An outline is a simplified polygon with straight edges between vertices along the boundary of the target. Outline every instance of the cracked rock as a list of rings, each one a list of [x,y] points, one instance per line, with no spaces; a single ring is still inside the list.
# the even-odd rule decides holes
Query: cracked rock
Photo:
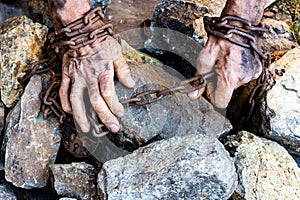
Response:
[[[234,165],[228,153],[217,139],[200,134],[187,134],[184,136],[177,136],[170,139],[152,143],[135,151],[130,155],[106,162],[98,175],[98,185],[102,199],[109,200],[115,200],[119,199],[134,200],[138,199],[143,200],[166,199],[197,199],[206,197],[208,199],[228,199],[236,188],[237,178]]]
[[[59,128],[59,121],[54,117],[49,117],[47,120],[43,119],[42,113],[40,112],[41,102],[39,95],[42,89],[43,81],[48,81],[49,77],[45,75],[34,75],[28,84],[21,99],[12,111],[8,115],[7,120],[4,145],[6,145],[5,158],[5,177],[7,181],[12,182],[15,186],[28,189],[35,188],[40,188],[45,186],[48,180],[49,175],[48,173],[49,165],[54,163],[60,145],[61,131]]]
[[[270,130],[265,133],[267,137],[277,141],[288,149],[292,153],[300,155],[300,70],[299,66],[300,60],[300,47],[298,47],[289,51],[280,59],[271,65],[270,70],[276,75],[275,71],[282,72],[286,72],[281,76],[276,76],[276,83],[272,90],[268,92],[267,97],[267,102],[269,107],[275,111],[275,117],[270,120]]]
[[[50,166],[51,176],[51,180],[53,188],[58,196],[62,197],[68,197],[68,199],[72,198],[81,199],[99,199],[96,193],[96,177],[97,173],[93,166],[82,162],[81,163],[61,164],[54,164]],[[65,199],[67,198],[60,198]]]
[[[239,184],[233,196],[233,200],[242,200],[263,199],[267,200],[280,199],[299,199],[300,193],[300,169],[294,160],[284,148],[277,143],[263,138],[260,138],[248,132],[241,132],[235,137],[231,138],[231,141],[227,143],[228,146],[237,148],[234,157],[235,161],[235,165],[237,169]]]

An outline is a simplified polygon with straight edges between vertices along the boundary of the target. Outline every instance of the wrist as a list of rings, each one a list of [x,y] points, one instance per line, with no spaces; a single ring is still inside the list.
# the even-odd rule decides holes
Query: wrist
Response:
[[[239,17],[248,20],[252,25],[257,26],[260,22],[263,15],[265,5],[267,0],[259,0],[261,1],[254,0],[250,0],[246,1],[242,0],[227,0],[226,4],[221,14],[221,17],[227,15],[231,15]],[[229,22],[233,25],[239,26],[240,24],[236,22]]]
[[[48,1],[49,5],[48,4],[49,9],[50,17],[51,15],[53,21],[55,30],[57,30],[63,27],[65,27],[71,23],[83,17],[91,8],[91,6],[89,0],[70,0],[68,1]]]

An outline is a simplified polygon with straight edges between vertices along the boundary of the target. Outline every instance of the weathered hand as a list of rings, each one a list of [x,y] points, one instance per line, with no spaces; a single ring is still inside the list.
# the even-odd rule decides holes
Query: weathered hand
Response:
[[[84,99],[85,92],[87,89],[90,101],[99,118],[108,128],[112,132],[118,132],[119,128],[119,124],[117,118],[114,116],[122,117],[124,113],[123,105],[121,105],[115,92],[114,82],[113,79],[116,72],[117,77],[121,83],[128,87],[133,87],[135,84],[130,74],[130,69],[121,53],[121,48],[117,41],[108,35],[103,41],[97,40],[93,45],[89,45],[82,47],[76,51],[74,50],[68,50],[63,56],[62,82],[61,87],[59,92],[63,110],[74,115],[75,119],[81,128],[83,132],[88,132],[90,128],[90,124],[86,115],[86,111]]]
[[[262,70],[262,65],[260,61],[258,56],[254,52],[249,49],[241,47],[237,45],[233,44],[226,40],[210,35],[208,40],[205,46],[200,53],[198,57],[197,64],[197,74],[204,74],[213,71],[216,73],[216,80],[207,84],[206,91],[208,97],[214,105],[220,108],[226,108],[232,96],[233,90],[246,83],[253,79],[257,78],[260,74]],[[193,99],[200,97],[205,90],[205,87],[203,89],[189,93],[189,97]]]

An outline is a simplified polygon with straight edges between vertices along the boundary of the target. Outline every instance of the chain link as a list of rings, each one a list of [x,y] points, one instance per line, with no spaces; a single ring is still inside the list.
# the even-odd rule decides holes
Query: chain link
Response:
[[[258,55],[264,59],[267,59],[267,55],[262,52],[257,46],[257,37],[259,33],[265,32],[269,31],[267,29],[260,26],[255,26],[251,24],[248,20],[235,16],[231,15],[225,15],[227,16],[219,17],[211,17],[205,16],[204,19],[204,24],[206,32],[213,35],[226,39],[230,42],[245,48],[250,48],[254,50]],[[232,37],[236,35],[240,36],[245,39],[247,40],[243,42],[237,40]],[[241,27],[229,24],[230,21],[233,21],[241,23],[242,25]]]
[[[49,34],[48,37],[50,41],[49,49],[53,50],[57,53],[61,52],[61,51],[70,49],[75,50],[87,45],[93,44],[99,38],[103,40],[108,35],[113,35],[113,28],[112,24],[104,24],[103,22],[104,16],[100,7],[96,7],[85,14],[85,16],[69,24],[69,25]]]
[[[123,100],[120,101],[121,104],[128,104],[132,105],[133,104],[141,106],[153,103],[163,99],[163,97],[176,94],[177,93],[186,94],[193,91],[206,87],[207,82],[211,82],[214,80],[215,76],[215,72],[209,72],[209,73],[201,75],[196,76],[192,78],[182,81],[178,85],[174,87],[161,90],[150,90],[140,93],[129,99]]]

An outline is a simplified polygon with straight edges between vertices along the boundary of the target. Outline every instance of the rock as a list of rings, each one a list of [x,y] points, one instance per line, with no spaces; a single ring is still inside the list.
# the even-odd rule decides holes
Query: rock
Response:
[[[49,16],[48,5],[46,1],[36,0],[28,0],[28,10],[29,14],[28,16],[35,21],[36,21],[47,26],[47,27],[51,27],[53,26],[52,21],[51,21]]]
[[[47,27],[37,23],[33,23],[33,21],[28,18],[24,16],[16,17],[7,20],[0,31],[0,78],[1,98],[3,102],[7,107],[13,107],[20,98],[20,96],[23,92],[24,87],[16,80],[20,77],[24,76],[29,69],[30,68],[29,64],[35,61],[37,61],[42,57],[44,44],[46,40],[47,31],[48,31]]]
[[[158,5],[153,13],[149,39],[145,42],[145,47],[150,50],[152,49],[169,51],[181,56],[191,63],[195,67],[198,54],[204,45],[207,38],[203,23],[203,17],[205,14],[216,15],[218,16],[224,6],[226,1],[207,1],[169,0],[165,0]]]
[[[4,127],[5,119],[5,106],[0,99],[0,133]]]
[[[289,26],[286,22],[280,21],[273,19],[266,18],[262,20],[262,26],[268,29],[268,32],[263,34],[261,38],[260,36],[259,43],[259,45],[261,49],[265,52],[282,51],[291,49],[299,46],[297,42],[296,38],[294,34],[291,30]]]
[[[277,141],[281,144],[285,146],[290,152],[300,155],[300,88],[300,70],[299,66],[300,60],[300,46],[294,49],[287,52],[282,58],[271,65],[270,69],[275,75],[275,70],[280,72],[285,71],[282,77],[278,76],[276,78],[276,83],[272,90],[267,94],[267,102],[270,108],[271,108],[275,111],[276,115],[273,119],[270,120],[270,124],[271,130],[265,133],[267,137]]]
[[[226,118],[214,110],[211,104],[207,102],[204,98],[194,101],[190,100],[186,94],[175,93],[175,94],[163,97],[160,101],[147,105],[142,106],[125,104],[125,113],[123,117],[119,119],[121,128],[120,134],[110,134],[109,138],[114,141],[117,145],[130,151],[156,140],[166,139],[176,136],[182,136],[193,133],[201,133],[216,138],[230,131],[231,129],[231,124]],[[178,85],[180,81],[185,79],[177,73],[173,69],[141,63],[130,63],[131,72],[133,78],[136,82],[135,88],[131,89],[125,88],[121,83],[116,83],[116,92],[120,101],[128,99],[137,94],[149,90],[164,89],[173,87]],[[99,149],[93,155],[99,159],[101,153],[105,152],[105,149]],[[110,150],[108,154],[112,154],[115,150]],[[102,141],[103,144],[107,144],[107,141]],[[99,145],[103,148],[106,148],[105,145]],[[145,97],[149,98],[150,96]]]
[[[12,4],[10,1],[7,5],[6,3],[1,3],[4,1],[2,0],[0,3],[0,29],[1,27],[5,21],[7,19],[15,16],[19,16],[28,14],[28,8],[27,3],[25,0],[21,1],[19,1],[15,4]]]
[[[8,114],[5,135],[6,139],[5,166],[5,177],[7,181],[12,182],[15,186],[23,188],[40,188],[45,186],[49,177],[48,170],[50,164],[54,163],[60,143],[61,133],[58,120],[54,117],[49,117],[47,120],[43,119],[42,113],[40,112],[41,102],[39,95],[42,89],[42,84],[50,80],[44,76],[34,75],[28,84],[21,99],[12,111]]]
[[[0,185],[0,199],[11,200],[17,200],[17,199],[14,193],[5,185]]]
[[[277,143],[263,138],[260,138],[248,132],[240,132],[238,135],[232,138],[231,142],[228,142],[228,146],[236,148],[236,152],[234,157],[237,170],[239,183],[237,188],[233,196],[232,200],[269,199],[299,199],[300,195],[300,168],[298,168],[297,164],[284,148]]]
[[[98,187],[103,199],[107,200],[122,199],[130,200],[141,199],[149,200],[156,199],[197,199],[206,197],[208,199],[228,199],[236,188],[237,178],[234,165],[228,153],[217,139],[200,134],[187,134],[184,136],[177,136],[170,139],[152,143],[135,151],[130,155],[106,162],[98,175]]]
[[[83,163],[61,164],[55,164],[50,166],[51,177],[51,181],[54,189],[57,195],[61,197],[65,197],[81,199],[98,199],[96,192],[96,177],[97,173],[93,166],[82,162]]]

